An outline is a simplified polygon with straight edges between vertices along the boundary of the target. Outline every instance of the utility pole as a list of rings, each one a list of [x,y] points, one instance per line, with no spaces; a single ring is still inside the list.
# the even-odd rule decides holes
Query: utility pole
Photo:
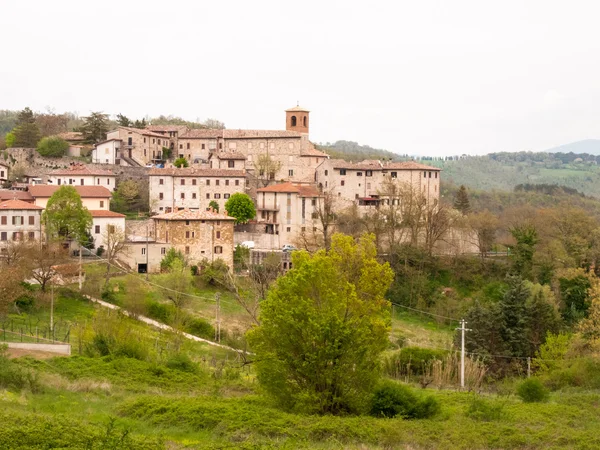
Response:
[[[461,388],[465,388],[465,380],[464,382],[465,374],[465,332],[472,330],[465,328],[466,323],[463,318],[460,323],[461,323],[461,327],[455,329],[461,331],[461,377],[460,375]]]
[[[50,327],[52,335],[53,336],[54,335],[53,331],[54,331],[53,309],[54,305],[54,286],[52,283],[51,288],[51,300],[50,319]]]
[[[215,338],[216,342],[220,342],[221,333],[220,326],[221,322],[220,319],[220,294],[218,291],[215,295],[216,305],[216,321]]]
[[[149,233],[148,228],[149,226],[147,221],[146,223],[146,269],[146,281],[150,280],[149,279],[149,274],[148,276],[149,270],[149,265],[148,267],[149,258],[148,254],[149,248],[149,242],[148,244],[149,237]]]
[[[80,243],[79,254],[79,289],[81,292],[82,288],[82,250],[83,248],[81,244]]]
[[[530,378],[531,374],[531,357],[527,357],[527,377]]]

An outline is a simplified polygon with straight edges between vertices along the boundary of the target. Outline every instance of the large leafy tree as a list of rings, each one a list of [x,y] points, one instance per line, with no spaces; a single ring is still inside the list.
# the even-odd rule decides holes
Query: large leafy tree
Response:
[[[378,379],[380,355],[387,348],[390,322],[390,303],[383,297],[393,280],[393,272],[388,264],[379,264],[377,258],[373,235],[364,235],[356,243],[352,237],[336,234],[332,238],[330,251],[321,250],[311,256],[308,252],[300,251],[293,254],[293,269],[278,280],[261,305],[260,324],[248,333],[249,342],[256,355],[256,367],[259,382],[282,406],[299,411],[335,414],[362,411],[366,406],[372,389]]]
[[[62,186],[49,199],[45,210],[42,217],[48,237],[52,239],[74,239],[81,243],[85,242],[87,237],[87,231],[92,227],[92,217],[89,211],[83,206],[81,198],[73,186]]]
[[[234,193],[228,200],[225,205],[225,209],[230,216],[235,218],[237,223],[246,223],[256,216],[256,210],[253,201],[247,194],[241,193]]]
[[[84,118],[84,123],[81,127],[80,130],[83,134],[85,141],[90,144],[98,143],[104,140],[108,131],[108,115],[101,112],[92,112],[89,116]]]
[[[35,148],[41,137],[40,131],[35,118],[33,111],[27,107],[18,114],[16,125],[13,131],[15,137],[14,146],[16,147]]]

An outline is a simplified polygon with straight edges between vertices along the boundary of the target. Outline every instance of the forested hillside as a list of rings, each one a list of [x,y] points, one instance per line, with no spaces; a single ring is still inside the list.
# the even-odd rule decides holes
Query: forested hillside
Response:
[[[519,153],[494,153],[483,156],[468,156],[457,159],[423,159],[429,164],[443,168],[443,180],[459,185],[463,184],[475,189],[512,191],[517,185],[534,184],[554,184],[574,189],[586,195],[600,196],[600,170],[598,166],[600,156],[585,154],[561,153],[541,153],[521,152]]]
[[[344,159],[350,161],[361,161],[365,159],[371,159],[400,161],[408,159],[412,159],[407,155],[400,155],[386,150],[373,148],[367,145],[362,145],[352,141],[339,140],[334,143],[316,144],[317,149],[325,152],[333,158],[340,159]]]

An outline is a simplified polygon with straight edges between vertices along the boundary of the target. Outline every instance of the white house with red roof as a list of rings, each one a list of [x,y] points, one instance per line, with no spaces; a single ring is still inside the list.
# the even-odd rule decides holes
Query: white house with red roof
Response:
[[[43,209],[35,204],[16,199],[2,201],[0,204],[0,255],[6,251],[6,248],[11,242],[39,240],[42,235],[42,229],[41,216]]]
[[[100,169],[94,169],[84,164],[74,163],[65,169],[59,169],[52,172],[49,175],[48,183],[57,186],[65,185],[82,186],[102,186],[112,191],[116,189],[116,176],[112,171]]]
[[[0,183],[4,183],[9,180],[8,179],[9,169],[9,165],[5,163],[1,162],[0,163]]]

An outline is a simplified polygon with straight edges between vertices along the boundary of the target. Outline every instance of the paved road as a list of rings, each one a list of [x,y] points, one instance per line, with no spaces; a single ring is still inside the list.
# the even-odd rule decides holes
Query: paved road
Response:
[[[233,351],[237,353],[244,353],[248,355],[252,355],[252,353],[237,349],[202,338],[183,332],[181,334],[188,339],[199,342],[203,342],[208,344],[214,346]],[[170,326],[147,317],[141,315],[137,315],[136,319],[140,321],[160,329],[174,332],[178,332]],[[119,310],[124,314],[128,316],[132,316],[128,311],[124,310],[118,306],[99,299],[87,296],[89,300],[109,309]]]

